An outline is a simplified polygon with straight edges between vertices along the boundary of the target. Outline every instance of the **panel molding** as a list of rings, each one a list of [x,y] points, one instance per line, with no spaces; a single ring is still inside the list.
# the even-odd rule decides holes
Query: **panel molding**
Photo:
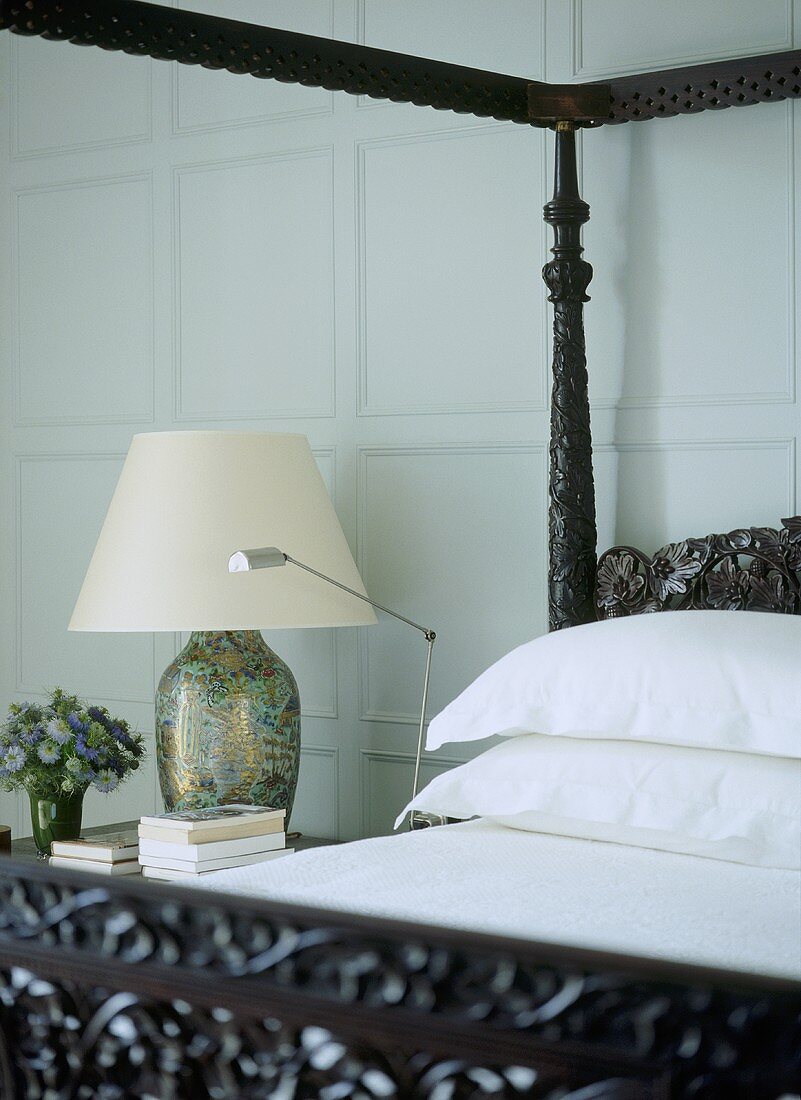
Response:
[[[584,0],[571,0],[570,7],[569,28],[571,52],[571,79],[595,79],[635,74],[643,71],[665,69],[709,61],[709,53],[690,50],[674,54],[639,57],[636,63],[621,63],[612,67],[584,65],[583,32]],[[785,33],[781,39],[768,41],[764,43],[748,43],[739,48],[716,53],[714,59],[721,60],[743,56],[758,52],[770,53],[793,49],[793,21],[792,0],[785,0]]]
[[[356,262],[356,342],[357,416],[450,415],[502,412],[544,412],[548,406],[550,327],[545,290],[536,299],[540,315],[542,367],[539,396],[528,401],[473,402],[453,402],[438,404],[382,405],[370,403],[368,395],[368,336],[367,321],[368,307],[366,177],[366,154],[373,149],[394,148],[516,131],[513,123],[495,123],[458,127],[437,131],[423,131],[355,142]],[[540,204],[546,203],[549,183],[546,130],[539,130],[536,136],[540,146]],[[537,266],[547,253],[547,225],[539,218],[541,252],[539,257],[533,255],[532,260]]]
[[[677,394],[664,396],[650,395],[618,398],[599,396],[591,398],[592,409],[630,409],[647,408],[660,409],[723,406],[731,407],[758,404],[788,405],[796,402],[797,283],[796,270],[797,251],[795,238],[796,172],[794,116],[792,101],[782,104],[786,118],[786,165],[787,187],[785,202],[785,225],[786,251],[787,350],[785,368],[785,388],[780,391],[755,391],[748,393]],[[592,378],[592,348],[588,348],[588,367]]]
[[[22,664],[23,581],[22,574],[23,547],[22,543],[23,467],[30,462],[107,461],[123,462],[126,456],[117,452],[72,452],[26,453],[15,452],[12,457],[14,468],[14,554],[13,573],[15,581],[15,617],[13,640],[14,691],[30,697],[43,698],[46,694],[41,687],[25,685]],[[155,697],[156,682],[156,653],[155,638],[152,633],[147,635],[150,647],[149,662],[151,678],[147,697],[135,694],[98,692],[99,697],[110,702],[152,705]]]
[[[172,171],[172,290],[173,299],[172,320],[172,372],[173,418],[178,423],[258,421],[268,421],[288,419],[336,418],[336,305],[335,216],[334,145],[324,145],[305,148],[291,148],[253,156],[218,159],[173,166]],[[268,415],[250,409],[222,414],[213,410],[201,410],[189,414],[184,411],[182,401],[182,330],[181,301],[182,284],[181,205],[181,180],[186,176],[306,159],[322,159],[328,161],[331,209],[330,246],[331,272],[331,353],[328,403],[318,409],[312,408],[273,407]]]
[[[746,440],[729,438],[717,439],[647,439],[617,443],[613,442],[593,443],[593,452],[618,454],[627,453],[707,451],[714,452],[728,451],[745,453],[758,450],[784,452],[786,461],[787,485],[786,514],[793,514],[796,506],[797,476],[797,442],[794,436],[756,437]]]
[[[328,720],[337,720],[339,716],[338,654],[336,635],[337,628],[331,628],[330,664],[332,669],[333,691],[333,698],[331,706],[313,704],[306,706],[301,699],[301,718],[316,718]]]
[[[340,798],[339,769],[339,747],[323,745],[307,745],[301,744],[301,769],[304,756],[321,758],[330,761],[332,780],[332,787],[330,829],[327,835],[335,838],[339,838]]]
[[[366,837],[371,835],[370,813],[369,809],[372,791],[372,767],[377,764],[393,764],[409,766],[409,787],[411,791],[416,753],[403,750],[388,750],[361,748],[359,752],[359,794],[360,816],[360,836]],[[467,761],[463,758],[444,756],[435,758],[424,750],[421,760],[421,775],[424,767],[438,767],[443,771],[462,765]],[[405,802],[397,808],[396,815],[401,812]]]
[[[23,161],[63,154],[143,144],[153,141],[153,62],[147,58],[148,72],[146,87],[146,125],[143,132],[126,137],[70,143],[31,149],[22,149],[19,140],[22,129],[19,111],[20,107],[19,86],[19,58],[20,40],[12,35],[11,59],[10,157],[11,161]]]
[[[182,70],[180,66],[173,64],[171,75],[171,95],[170,112],[171,132],[173,136],[191,135],[224,130],[237,130],[243,127],[266,125],[287,120],[294,121],[309,118],[331,117],[334,111],[334,93],[329,91],[327,106],[302,108],[273,112],[268,111],[254,115],[226,121],[184,126],[180,125],[180,85],[179,81]],[[334,38],[334,0],[329,0],[328,37]],[[260,81],[261,85],[267,84],[265,95],[269,100],[271,81]]]
[[[148,271],[150,285],[149,306],[150,314],[149,369],[146,376],[149,410],[141,415],[126,414],[76,415],[41,417],[22,415],[22,377],[21,364],[22,354],[20,325],[21,287],[19,278],[14,280],[11,307],[11,341],[12,415],[13,427],[84,426],[111,424],[152,424],[155,420],[156,355],[156,297],[153,171],[138,173],[80,177],[56,183],[12,188],[12,262],[17,273],[20,269],[20,223],[21,201],[29,195],[59,193],[131,183],[143,183],[147,185],[149,262]]]
[[[366,498],[367,482],[367,464],[370,457],[385,457],[454,454],[459,455],[494,454],[527,454],[540,456],[540,482],[542,498],[546,504],[540,525],[540,543],[532,549],[532,555],[545,562],[547,557],[548,444],[542,442],[485,442],[481,443],[450,443],[390,446],[364,445],[357,448],[358,471],[357,478],[357,561],[361,573],[365,555],[367,504]],[[419,726],[419,713],[390,712],[372,709],[369,703],[370,695],[369,674],[369,631],[360,630],[357,653],[357,681],[359,705],[359,721]]]

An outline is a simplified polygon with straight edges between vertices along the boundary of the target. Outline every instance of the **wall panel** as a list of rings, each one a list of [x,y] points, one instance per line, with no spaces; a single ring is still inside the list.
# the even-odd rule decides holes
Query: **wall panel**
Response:
[[[176,419],[206,422],[239,419],[330,416],[334,413],[333,257],[331,151],[325,149],[294,151],[261,159],[187,167],[175,171],[175,297]]]
[[[716,0],[647,0],[570,0],[572,28],[573,77],[584,80],[647,70],[689,65],[713,58],[776,52],[792,48],[792,0],[763,0],[758,4],[722,4]]]
[[[16,692],[39,698],[56,684],[99,703],[150,703],[155,691],[153,635],[127,634],[77,633],[67,631],[69,619],[122,465],[122,455],[92,454],[60,455],[19,455],[16,460],[17,551],[16,556]]]
[[[131,176],[85,179],[16,190],[14,211],[15,281],[15,349],[14,364],[16,420],[21,425],[39,425],[148,422],[153,416],[154,359],[153,334],[153,258],[151,176],[144,173]]]
[[[547,319],[533,255],[543,251],[544,235],[539,209],[544,198],[544,138],[512,126],[446,131],[435,135],[382,139],[357,147],[359,334],[359,397],[361,414],[425,414],[534,409],[544,407],[544,349]],[[399,201],[398,181],[403,181],[403,201]]]
[[[544,449],[534,444],[478,444],[362,448],[360,454],[359,564],[366,584],[387,606],[406,609],[403,613],[438,632],[430,707],[433,714],[506,649],[544,629]],[[415,724],[418,720],[425,645],[421,634],[416,639],[405,624],[383,619],[378,626],[362,631],[362,718],[374,721]]]
[[[38,39],[22,43],[15,38],[11,44],[12,84],[11,127],[12,155],[17,159],[80,150],[96,149],[150,140],[152,131],[151,60],[146,58],[126,58],[121,66],[119,56],[97,50],[54,50],[52,44]],[[93,101],[91,111],[86,110],[86,89],[101,86],[106,93]]]

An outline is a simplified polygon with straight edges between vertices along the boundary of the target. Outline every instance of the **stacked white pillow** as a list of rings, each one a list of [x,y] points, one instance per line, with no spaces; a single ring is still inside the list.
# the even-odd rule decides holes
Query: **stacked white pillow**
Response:
[[[801,867],[801,617],[744,612],[695,611],[659,613],[589,624],[540,637],[509,653],[484,673],[430,723],[427,748],[499,735],[507,739],[475,760],[436,778],[410,806],[454,817],[486,816],[516,828],[632,844],[767,866]]]

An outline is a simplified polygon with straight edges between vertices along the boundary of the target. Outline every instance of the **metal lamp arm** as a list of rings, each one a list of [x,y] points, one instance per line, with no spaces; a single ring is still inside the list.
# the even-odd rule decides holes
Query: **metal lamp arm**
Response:
[[[363,594],[294,558],[275,547],[238,551],[229,558],[229,571],[236,572],[277,566],[290,563],[394,618],[405,623],[422,633],[426,639],[427,647],[417,747],[414,772],[412,800],[418,792],[421,762],[425,735],[425,724],[428,699],[433,648],[437,636],[435,631],[420,624],[399,613],[392,610]],[[428,827],[434,824],[444,823],[445,819],[431,814],[412,810],[410,823],[412,829]]]
[[[394,618],[404,622],[423,633],[428,641],[433,642],[436,638],[436,633],[432,630],[423,626],[375,601],[338,581],[321,573],[313,568],[282,552],[285,560],[329,583],[368,604],[384,612]]]

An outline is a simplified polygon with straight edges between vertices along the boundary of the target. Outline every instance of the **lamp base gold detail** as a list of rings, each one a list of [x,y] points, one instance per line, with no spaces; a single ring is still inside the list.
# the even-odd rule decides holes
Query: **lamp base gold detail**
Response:
[[[296,682],[287,665],[268,647],[259,631],[193,632],[185,648],[165,670],[156,694],[156,744],[158,771],[162,795],[168,811],[199,808],[232,803],[245,803],[286,809],[288,826],[298,778],[300,750],[300,701]]]

